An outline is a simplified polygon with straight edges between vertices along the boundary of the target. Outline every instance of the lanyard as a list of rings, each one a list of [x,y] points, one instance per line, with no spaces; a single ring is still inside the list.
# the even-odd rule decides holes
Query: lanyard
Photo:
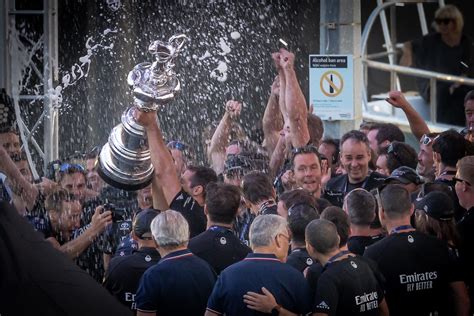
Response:
[[[366,189],[366,186],[369,179],[370,174],[369,174],[362,183],[363,184],[359,187],[365,189]],[[345,196],[348,192],[347,191],[349,183],[349,179],[347,175],[347,180],[345,184],[343,193]]]
[[[220,232],[220,233],[231,232],[232,234],[232,230],[230,228],[214,225],[208,228],[210,229],[208,230]]]
[[[326,267],[330,264],[337,260],[339,258],[350,253],[350,251],[346,250],[344,251],[342,251],[331,257],[327,262],[325,266]]]
[[[402,231],[402,230],[415,229],[410,225],[402,225],[397,227],[396,227],[390,231],[390,234],[398,233]]]
[[[456,173],[456,171],[454,170],[445,170],[447,171],[443,171],[438,177],[438,178],[442,176],[449,175],[455,175]]]

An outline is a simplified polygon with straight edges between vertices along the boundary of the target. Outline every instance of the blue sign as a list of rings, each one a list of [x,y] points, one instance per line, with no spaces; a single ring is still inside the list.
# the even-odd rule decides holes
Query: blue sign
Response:
[[[318,115],[322,120],[352,120],[354,117],[353,66],[353,60],[352,55],[309,55],[309,66],[310,102],[314,107],[314,114]]]

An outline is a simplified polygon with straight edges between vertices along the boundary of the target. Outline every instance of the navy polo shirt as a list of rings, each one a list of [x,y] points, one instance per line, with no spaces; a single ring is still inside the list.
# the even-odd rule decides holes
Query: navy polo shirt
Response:
[[[250,291],[261,293],[261,288],[265,287],[274,295],[276,302],[286,309],[297,314],[307,314],[311,309],[311,300],[309,288],[306,281],[301,273],[292,267],[279,261],[273,254],[258,254],[250,254],[243,260],[230,266],[221,273],[210,297],[207,305],[207,309],[212,312],[219,314],[234,315],[255,315],[255,311],[247,308],[246,304],[243,301],[243,295]]]
[[[155,248],[149,248],[143,247],[129,256],[123,257],[116,257],[111,260],[105,278],[104,287],[123,304],[134,310],[136,309],[135,296],[139,283],[141,277],[146,270],[158,262],[161,257]]]
[[[252,252],[252,250],[242,242],[239,238],[235,236],[233,231],[225,227],[214,225],[204,232],[191,239],[188,246],[192,253],[208,262],[217,274],[229,266],[245,258],[247,254]]]
[[[168,315],[204,315],[206,308],[206,303],[209,296],[212,291],[216,277],[211,267],[202,259],[194,255],[187,249],[173,252],[164,257],[155,265],[150,268],[144,273],[139,285],[136,296],[137,310],[144,312],[156,312],[159,316]]]

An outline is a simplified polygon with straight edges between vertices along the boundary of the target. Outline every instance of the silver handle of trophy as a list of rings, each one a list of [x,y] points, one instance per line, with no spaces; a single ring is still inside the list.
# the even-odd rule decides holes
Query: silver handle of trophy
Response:
[[[185,34],[180,34],[178,35],[174,35],[171,37],[170,37],[168,41],[175,49],[174,55],[180,54],[179,53],[180,51],[184,45],[189,39]]]

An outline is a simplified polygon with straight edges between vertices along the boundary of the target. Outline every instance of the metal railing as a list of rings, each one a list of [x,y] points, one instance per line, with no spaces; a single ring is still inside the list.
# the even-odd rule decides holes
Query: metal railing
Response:
[[[370,68],[376,69],[393,73],[402,74],[424,78],[430,79],[430,120],[436,123],[436,119],[437,115],[436,110],[437,110],[436,97],[437,89],[436,85],[437,81],[443,81],[455,83],[459,83],[465,85],[469,85],[474,87],[474,79],[431,71],[424,70],[408,67],[396,65],[391,65],[384,63],[370,60],[366,59],[362,59],[362,64]],[[365,109],[367,110],[367,101],[364,104]]]
[[[372,12],[368,19],[363,31],[361,38],[361,51],[363,68],[362,72],[363,80],[362,99],[365,111],[368,111],[368,106],[367,87],[368,83],[367,76],[367,68],[371,68],[385,71],[390,73],[390,85],[393,89],[394,83],[399,83],[397,75],[400,74],[430,79],[430,121],[437,124],[437,102],[436,98],[437,92],[437,81],[443,81],[472,86],[474,87],[474,79],[442,73],[403,66],[395,65],[392,58],[397,54],[392,43],[387,44],[387,52],[378,53],[367,55],[367,49],[368,39],[373,26],[377,18],[380,16],[382,24],[384,24],[384,10],[393,6],[399,5],[400,1],[392,1],[384,3],[378,1],[378,5]],[[423,1],[401,1],[408,3],[412,2],[417,4],[417,8],[420,14],[420,20],[424,15],[424,11],[420,2],[436,2],[434,1]],[[379,58],[385,56],[389,57],[389,64],[368,59],[370,58]],[[439,0],[439,6],[444,5],[444,1]],[[427,31],[422,27],[423,35]],[[389,36],[384,34],[386,39]],[[383,32],[387,32],[386,27]]]

